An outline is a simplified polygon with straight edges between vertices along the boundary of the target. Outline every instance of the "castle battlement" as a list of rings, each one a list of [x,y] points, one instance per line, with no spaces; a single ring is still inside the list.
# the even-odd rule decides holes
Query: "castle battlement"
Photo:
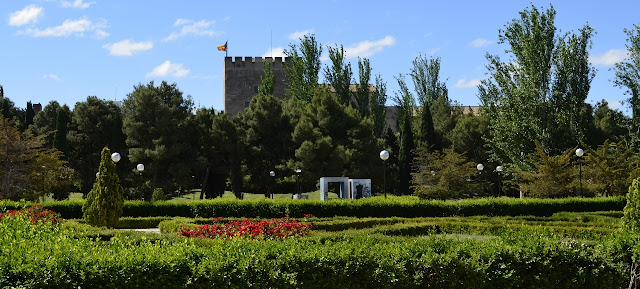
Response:
[[[252,70],[256,69],[263,70],[264,68],[264,62],[271,61],[272,65],[272,69],[280,69],[283,63],[288,63],[288,57],[282,58],[284,57],[229,57],[225,57],[225,69],[231,69],[238,68],[246,70]]]

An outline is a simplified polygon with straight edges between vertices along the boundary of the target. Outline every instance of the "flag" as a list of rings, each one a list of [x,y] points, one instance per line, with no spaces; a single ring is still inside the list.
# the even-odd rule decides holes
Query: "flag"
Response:
[[[217,46],[218,51],[227,51],[227,43],[226,41],[224,45],[221,45]]]

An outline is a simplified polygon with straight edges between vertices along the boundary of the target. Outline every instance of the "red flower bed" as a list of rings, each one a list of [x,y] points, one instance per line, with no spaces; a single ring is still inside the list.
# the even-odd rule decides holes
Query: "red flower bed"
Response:
[[[0,223],[6,217],[26,216],[33,224],[37,224],[38,222],[55,223],[59,223],[59,219],[55,212],[44,208],[40,205],[35,205],[18,211],[10,210],[4,213],[0,213]]]
[[[206,224],[190,229],[182,226],[178,235],[189,237],[196,237],[216,239],[223,239],[228,240],[236,238],[249,238],[253,240],[278,239],[284,239],[290,237],[307,235],[313,227],[313,223],[300,222],[296,219],[291,219],[287,217],[279,219],[271,219],[259,221],[254,221],[250,218],[240,221],[229,221],[226,223],[221,223],[222,217],[211,219],[215,223],[211,225]]]

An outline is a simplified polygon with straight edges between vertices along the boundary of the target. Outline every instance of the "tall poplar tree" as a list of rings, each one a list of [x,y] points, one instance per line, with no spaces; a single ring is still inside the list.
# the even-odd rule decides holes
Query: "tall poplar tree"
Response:
[[[290,44],[288,49],[283,50],[286,55],[292,63],[284,66],[285,74],[289,82],[286,94],[291,97],[301,100],[305,102],[310,102],[318,86],[319,74],[321,66],[320,57],[322,53],[322,46],[316,42],[315,35],[305,35],[301,38],[299,44]]]
[[[415,147],[413,131],[413,114],[415,107],[415,102],[413,97],[407,86],[403,75],[401,75],[396,78],[400,87],[400,91],[396,93],[395,100],[399,107],[398,125],[400,133],[398,157],[399,177],[399,193],[404,194],[411,194],[412,192],[410,185],[411,179],[411,172],[414,159],[413,151]]]
[[[625,93],[630,95],[629,102],[631,106],[632,117],[631,124],[631,137],[637,150],[640,142],[640,26],[635,24],[633,29],[624,29],[624,31],[628,36],[626,45],[629,57],[626,60],[615,65],[615,75],[616,73],[615,85],[622,88],[626,89]]]
[[[560,36],[556,35],[555,17],[557,12],[552,8],[541,11],[534,6],[519,13],[521,17],[511,20],[499,34],[499,43],[508,45],[506,52],[510,59],[502,61],[499,56],[487,54],[489,79],[483,80],[479,88],[479,95],[484,111],[488,114],[492,129],[491,136],[487,141],[491,151],[491,160],[504,164],[515,165],[523,169],[531,166],[521,156],[534,152],[536,140],[545,152],[559,154],[584,140],[584,132],[580,124],[585,116],[584,105],[594,73],[593,68],[588,65],[588,49],[590,48],[593,29],[586,24],[577,34],[570,33]]]
[[[343,105],[347,105],[351,103],[351,98],[352,94],[350,90],[350,86],[352,81],[353,72],[352,72],[350,63],[345,63],[345,52],[343,46],[342,45],[334,47],[328,46],[329,58],[332,64],[324,68],[325,78],[335,93],[338,99]]]

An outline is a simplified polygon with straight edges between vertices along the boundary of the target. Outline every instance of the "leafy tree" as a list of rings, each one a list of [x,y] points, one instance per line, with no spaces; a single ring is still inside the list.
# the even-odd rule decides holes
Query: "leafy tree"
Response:
[[[628,124],[631,120],[622,113],[623,112],[609,108],[608,104],[604,99],[596,104],[596,108],[594,112],[594,122],[595,130],[593,138],[595,138],[590,142],[593,144],[601,144],[608,140],[615,142],[623,141],[629,134]]]
[[[119,107],[110,101],[101,100],[94,96],[88,96],[86,101],[76,103],[67,135],[67,139],[69,147],[69,152],[68,159],[71,167],[77,171],[80,183],[80,191],[84,194],[88,193],[91,188],[95,178],[95,172],[87,168],[94,168],[99,166],[101,149],[106,146],[126,156],[126,147],[122,130],[122,113]],[[119,167],[122,172],[127,171],[128,158],[124,157],[120,162]]]
[[[69,182],[73,173],[71,170],[62,178],[52,178],[62,171],[67,169],[64,166],[65,162],[60,159],[61,153],[54,149],[44,147],[44,141],[43,136],[35,136],[29,133],[23,133],[19,131],[15,123],[15,117],[12,121],[0,116],[0,162],[0,199],[8,199],[17,200],[21,199],[34,200],[44,195],[48,194],[47,189],[54,186],[59,186],[58,182]]]
[[[271,61],[265,61],[263,65],[264,65],[264,73],[265,73],[261,78],[261,84],[258,88],[258,93],[264,95],[273,95],[275,80],[275,79],[272,68],[271,69],[272,64]]]
[[[419,115],[419,125],[418,146],[430,147],[436,150],[441,149],[441,144],[435,134],[434,128],[434,124],[431,112],[431,105],[442,93],[446,93],[446,86],[439,82],[440,59],[431,60],[420,55],[413,60],[410,76],[413,80],[415,92],[418,99],[418,105],[421,107],[418,111]]]
[[[316,180],[323,176],[344,176],[347,172],[347,167],[350,161],[350,155],[347,147],[348,137],[348,132],[357,122],[356,111],[351,107],[344,106],[328,89],[318,89],[312,101],[301,113],[300,119],[296,125],[292,137],[296,147],[295,156],[301,166],[303,179]],[[290,164],[293,170],[298,165]]]
[[[486,143],[484,137],[490,133],[489,128],[489,119],[484,115],[476,116],[472,114],[467,115],[461,116],[457,122],[455,127],[451,130],[450,137],[453,149],[459,153],[466,153],[469,160],[478,163],[484,162],[489,158],[486,149]]]
[[[377,176],[381,177],[382,167],[380,160],[376,157],[383,148],[383,142],[373,136],[373,122],[367,118],[361,118],[359,112],[353,106],[340,103],[336,95],[327,89],[318,89],[310,105],[302,108],[300,112],[301,116],[296,124],[292,136],[296,147],[295,154],[296,159],[290,161],[288,165],[290,169],[301,168],[303,180],[316,180],[324,176],[348,176],[358,178]]]
[[[351,103],[352,94],[350,88],[352,78],[351,63],[345,63],[345,54],[343,46],[341,45],[338,47],[328,47],[329,57],[332,65],[325,67],[325,78],[335,93],[338,99],[343,105],[347,105]]]
[[[162,186],[165,191],[173,192],[186,177],[190,178],[191,174],[187,169],[189,160],[182,157],[189,153],[189,143],[195,136],[186,134],[189,119],[191,115],[192,102],[189,96],[185,99],[176,84],[169,84],[164,81],[156,87],[152,81],[146,85],[141,84],[134,86],[134,91],[128,95],[124,102],[123,130],[126,136],[126,143],[129,149],[129,157],[132,162],[145,164],[145,176],[150,176],[152,189]],[[151,200],[151,195],[147,195],[146,199]]]
[[[638,159],[631,148],[627,147],[624,142],[613,143],[607,139],[603,144],[594,149],[587,148],[584,156],[586,165],[583,168],[583,176],[588,177],[587,190],[605,196],[620,195],[625,195],[633,179],[640,176],[639,171],[635,168],[638,164]]]
[[[31,101],[28,101],[26,106],[25,117],[23,125],[23,130],[28,128],[28,127],[34,123],[33,118],[35,117],[35,113],[33,109],[33,107]]]
[[[492,131],[491,138],[487,140],[491,153],[492,160],[499,163],[518,165],[523,170],[527,165],[521,161],[521,153],[528,154],[535,150],[534,143],[539,142],[545,151],[558,154],[584,140],[584,133],[580,124],[585,116],[582,109],[590,87],[590,83],[594,75],[593,70],[588,64],[588,51],[594,30],[586,24],[577,34],[556,35],[555,18],[556,13],[553,7],[541,12],[533,5],[530,10],[526,9],[520,13],[520,17],[509,22],[499,34],[499,42],[510,44],[507,52],[511,56],[509,60],[503,62],[499,56],[487,55],[490,78],[483,81],[479,88],[479,97],[485,112],[490,118]]]
[[[627,202],[623,210],[624,214],[622,220],[622,224],[623,228],[631,232],[637,233],[640,232],[640,179],[635,179],[632,183],[628,190],[628,194],[626,196]]]
[[[68,115],[71,115],[71,112],[68,106],[66,105],[61,106],[57,101],[53,100],[43,107],[42,111],[34,117],[34,132],[38,135],[45,135],[45,146],[51,148],[53,147],[54,133],[56,129],[57,123],[57,118],[58,110],[63,109],[67,111]]]
[[[431,105],[431,113],[434,125],[435,139],[436,143],[442,148],[449,147],[452,145],[452,130],[456,127],[457,123],[463,114],[462,111],[461,106],[454,103],[445,95],[441,95]]]
[[[23,114],[25,113],[15,106],[14,102],[12,101],[7,97],[5,97],[3,87],[0,91],[0,106],[3,118],[11,119],[15,117],[22,120],[22,116],[25,115]],[[16,124],[20,124],[22,122],[16,122]]]
[[[469,182],[477,173],[476,168],[474,163],[467,161],[465,153],[458,153],[451,148],[447,148],[440,151],[429,151],[426,147],[421,147],[417,149],[414,165],[416,168],[416,172],[412,173],[412,185],[415,190],[415,194],[422,199],[452,199],[472,196],[480,191],[480,186],[476,183]]]
[[[406,84],[402,75],[400,75],[397,80],[401,90],[395,94],[395,100],[398,104],[399,108],[399,115],[398,119],[400,135],[398,156],[399,178],[399,185],[398,190],[400,194],[411,194],[412,192],[410,185],[411,177],[411,169],[414,157],[412,152],[415,147],[413,133],[413,113],[415,106],[414,100]]]
[[[427,58],[422,55],[420,55],[413,60],[410,75],[413,81],[416,94],[420,105],[423,106],[426,104],[430,105],[431,103],[436,101],[442,96],[448,97],[448,90],[444,82],[441,81],[439,76],[440,70],[441,59],[438,57],[434,59]]]
[[[626,45],[629,56],[626,60],[615,65],[615,73],[616,77],[614,82],[616,86],[626,89],[625,93],[631,95],[629,102],[631,106],[632,117],[631,120],[631,135],[636,147],[638,142],[640,142],[640,26],[634,25],[634,29],[624,29],[624,31],[628,36]]]
[[[68,126],[71,120],[71,117],[68,110],[63,109],[59,109],[57,113],[56,122],[56,130],[54,136],[53,143],[53,147],[61,151],[65,156],[68,155],[69,150],[67,138]]]
[[[381,138],[384,136],[386,123],[386,103],[387,99],[386,90],[386,84],[380,75],[376,75],[376,86],[374,92],[370,94],[369,105],[370,112],[369,114],[373,121],[374,125],[374,135],[379,138]]]
[[[575,169],[571,165],[571,158],[574,152],[574,148],[567,150],[563,154],[556,156],[551,156],[547,154],[539,143],[536,143],[536,149],[530,158],[533,165],[532,172],[527,171],[516,168],[513,169],[516,174],[519,175],[521,188],[528,196],[537,198],[554,197],[563,197],[575,195]]]
[[[358,109],[362,117],[372,115],[372,112],[379,108],[372,106],[378,106],[379,102],[377,98],[377,92],[372,92],[370,88],[371,70],[370,63],[369,59],[365,58],[358,58],[358,70],[359,82],[356,86],[355,97],[356,106]],[[383,135],[381,133],[375,136],[381,137]],[[386,96],[384,96],[385,100],[386,102]],[[375,119],[374,121],[374,128],[375,126]],[[384,108],[384,103],[382,105]],[[386,87],[382,89],[386,89]]]
[[[84,221],[93,226],[106,226],[112,228],[118,221],[122,213],[122,209],[124,205],[124,190],[120,184],[120,180],[116,172],[116,165],[111,159],[111,152],[106,146],[101,153],[101,160],[98,172],[99,174],[94,183],[93,188],[89,193],[82,208]]]
[[[232,192],[233,192],[237,199],[243,199],[243,182],[242,161],[245,156],[245,147],[243,146],[242,137],[243,133],[241,125],[238,120],[238,118],[230,119],[223,113],[214,118],[211,132],[213,136],[217,137],[216,141],[213,145],[213,150],[222,154],[222,158],[230,173],[230,180]]]
[[[250,182],[260,188],[266,188],[272,182],[269,172],[273,170],[281,169],[285,166],[286,162],[293,154],[291,135],[294,130],[287,115],[283,113],[282,101],[271,95],[258,94],[251,100],[251,104],[244,114],[239,118],[244,128],[244,141],[246,149],[245,165],[250,176]]]
[[[285,55],[290,58],[291,64],[284,66],[285,74],[289,82],[286,94],[291,97],[301,100],[305,102],[310,102],[318,86],[319,73],[321,65],[320,57],[322,53],[322,47],[316,42],[315,35],[304,35],[300,40],[300,44],[290,44],[288,49],[284,50]]]

